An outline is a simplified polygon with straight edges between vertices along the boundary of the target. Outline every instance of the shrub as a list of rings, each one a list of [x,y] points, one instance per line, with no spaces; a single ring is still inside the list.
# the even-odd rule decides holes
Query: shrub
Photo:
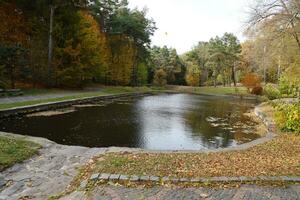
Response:
[[[275,119],[277,124],[282,131],[290,131],[298,133],[300,133],[300,102],[292,104],[280,103],[275,106],[276,110]]]
[[[251,94],[258,95],[262,95],[263,91],[263,88],[260,86],[256,86],[258,87],[254,87],[251,92]]]
[[[208,80],[203,84],[206,86],[214,86],[214,81],[210,79]]]
[[[279,85],[279,89],[282,95],[283,94],[284,96],[293,97],[299,97],[300,95],[300,80],[299,76],[300,72],[300,68],[299,65],[295,65],[290,67],[283,73],[283,74],[280,79]]]
[[[280,98],[281,94],[279,90],[275,85],[271,84],[267,84],[264,88],[264,94],[268,99],[272,100]]]
[[[167,76],[166,72],[162,69],[158,69],[160,70],[156,70],[154,77],[154,85],[157,86],[165,86],[167,83]]]
[[[259,75],[254,73],[249,73],[248,75],[247,73],[242,81],[242,83],[248,90],[248,92],[251,92],[252,89],[256,87],[260,87],[261,85],[261,79]]]

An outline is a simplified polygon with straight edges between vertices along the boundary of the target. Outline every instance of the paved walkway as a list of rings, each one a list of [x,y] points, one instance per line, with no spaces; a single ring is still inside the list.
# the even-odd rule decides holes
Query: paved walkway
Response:
[[[124,187],[104,186],[98,187],[88,195],[84,194],[84,192],[75,192],[70,195],[64,197],[63,200],[82,200],[86,199],[97,200],[162,200],[198,200],[202,199],[213,200],[300,200],[300,186],[294,185],[290,186],[286,188],[276,187],[266,187],[251,185],[244,185],[239,188],[229,189],[198,188],[167,188],[163,187],[145,188],[128,188]]]
[[[78,95],[83,93],[87,93],[88,91],[79,92],[77,91],[71,92],[73,91],[66,91],[68,92],[60,93],[47,94],[41,95],[29,95],[13,97],[1,97],[0,100],[0,104],[7,103],[23,102],[28,101],[40,100],[56,98],[64,97],[69,96]]]
[[[78,147],[59,145],[46,139],[14,135],[14,137],[32,140],[44,146],[40,151],[38,156],[35,156],[28,160],[20,164],[17,164],[1,173],[0,176],[0,200],[9,200],[30,199],[48,199],[49,196],[55,195],[61,193],[70,183],[78,173],[78,169],[90,160],[94,156],[105,152],[105,149],[97,148],[92,148]],[[1,133],[0,131],[0,135],[6,135],[11,136],[11,134]]]

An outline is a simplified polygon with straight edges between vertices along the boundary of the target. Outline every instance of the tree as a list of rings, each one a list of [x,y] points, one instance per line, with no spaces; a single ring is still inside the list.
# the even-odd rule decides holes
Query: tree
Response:
[[[234,84],[235,87],[236,85],[236,69],[235,69],[240,56],[241,50],[241,46],[239,41],[236,36],[230,33],[225,33],[222,39],[225,47],[225,52],[227,63],[227,65],[231,66],[231,77]]]
[[[134,62],[132,70],[132,76],[131,81],[133,86],[137,86],[137,69],[138,63],[145,61],[145,57],[147,57],[148,53],[147,49],[151,42],[150,36],[151,37],[156,29],[154,21],[146,18],[146,10],[139,11],[138,9],[131,10],[126,7],[122,7],[118,9],[116,15],[113,16],[111,20],[111,30],[108,32],[113,35],[119,34],[128,36],[132,39],[135,46],[135,51]]]
[[[261,80],[260,76],[254,73],[249,73],[248,75],[247,73],[242,81],[243,84],[246,88],[247,86],[248,92],[251,92],[252,89],[256,87],[259,87],[261,84]]]
[[[170,48],[166,47],[168,46],[160,47],[155,46],[151,48],[150,53],[150,66],[152,66],[151,70],[154,72],[158,69],[163,69],[167,74],[167,80],[168,84],[184,84],[185,72],[185,66],[184,66],[182,61],[178,55],[176,49]]]
[[[25,46],[27,45],[28,31],[22,11],[18,9],[14,3],[5,3],[7,2],[1,4],[0,9],[0,57],[1,65],[3,65],[2,73],[7,75],[10,80],[11,88],[15,88],[15,84],[17,79],[17,71],[21,72],[21,67],[25,64],[26,50]],[[6,77],[1,78],[3,83]]]
[[[160,70],[156,70],[154,78],[154,85],[159,86],[165,86],[167,83],[167,79],[166,81],[167,76],[166,72],[162,69],[158,69]]]
[[[272,26],[273,37],[275,38],[284,36],[285,34],[289,34],[292,36],[298,47],[299,52],[300,50],[300,28],[299,30],[300,20],[299,13],[300,9],[300,5],[299,0],[273,0],[259,1],[257,0],[255,5],[251,9],[251,15],[249,21],[249,29],[252,29],[262,24]]]
[[[201,73],[199,67],[197,65],[193,65],[193,63],[189,63],[187,67],[186,82],[189,86],[199,86],[200,84]]]
[[[6,73],[7,74],[8,74],[10,81],[10,86],[11,88],[15,88],[17,79],[17,73],[21,71],[21,67],[26,64],[26,60],[25,59],[27,51],[22,46],[18,45],[0,45],[0,60],[3,65],[4,65],[4,69]]]
[[[222,70],[224,74],[225,71],[221,69],[225,69],[225,62],[226,56],[225,47],[221,38],[217,36],[218,37],[210,39],[209,44],[210,44],[209,48],[209,52],[210,54],[208,66],[212,69],[213,72],[212,77],[213,75],[214,84],[215,88],[217,85],[217,77],[218,75],[221,71]],[[225,75],[224,76],[225,78]]]
[[[191,62],[195,64],[200,67],[202,73],[202,78],[203,82],[207,81],[209,77],[210,70],[207,64],[209,60],[210,55],[209,54],[209,43],[207,42],[199,42],[196,46],[195,45],[191,51],[190,51],[185,55],[184,55],[186,62]]]
[[[75,87],[80,87],[85,83],[104,76],[102,72],[106,69],[107,61],[110,57],[105,48],[106,43],[106,39],[101,32],[98,24],[88,12],[82,11],[73,12],[72,10],[65,10],[65,13],[61,17],[60,21],[65,22],[55,29],[55,38],[57,42],[57,47],[55,48],[55,52],[56,76],[57,84],[60,85]]]

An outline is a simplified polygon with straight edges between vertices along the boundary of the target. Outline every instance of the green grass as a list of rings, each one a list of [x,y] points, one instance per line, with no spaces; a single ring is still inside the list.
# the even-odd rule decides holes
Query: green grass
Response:
[[[9,167],[16,163],[22,162],[22,161],[27,159],[38,152],[39,147],[41,146],[35,143],[16,139],[9,138],[0,136],[0,171],[4,170],[4,169]]]
[[[173,86],[175,87],[170,87],[170,89],[175,90],[181,92],[187,92],[199,94],[212,95],[246,95],[247,93],[247,89],[244,87],[193,87],[177,86]]]
[[[66,92],[66,90],[56,89],[22,89],[23,95],[29,95],[33,96],[40,95],[55,94],[62,93]]]

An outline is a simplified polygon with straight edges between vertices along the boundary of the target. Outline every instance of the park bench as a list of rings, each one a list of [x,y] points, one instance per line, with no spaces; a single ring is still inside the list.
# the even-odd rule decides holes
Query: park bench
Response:
[[[0,89],[0,97],[13,96],[19,96],[23,95],[23,91],[22,93],[21,89]]]

